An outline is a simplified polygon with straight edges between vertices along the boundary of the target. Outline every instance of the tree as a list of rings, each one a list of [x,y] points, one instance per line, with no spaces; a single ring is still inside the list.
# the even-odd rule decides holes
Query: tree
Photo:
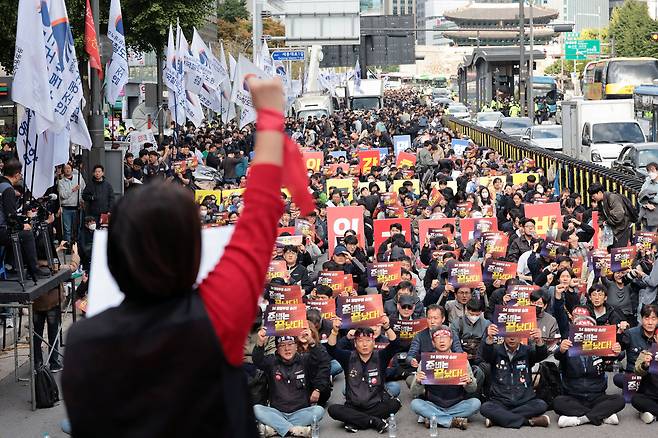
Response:
[[[658,45],[652,44],[649,40],[649,34],[654,31],[658,31],[658,23],[650,18],[646,3],[635,0],[626,0],[622,6],[613,10],[609,28],[611,37],[614,38],[615,52],[616,56],[627,56],[631,57],[648,56],[654,56],[658,55]]]
[[[252,24],[250,20],[243,19],[239,19],[234,22],[218,19],[217,23],[218,31],[218,37],[224,44],[225,49],[231,53],[236,57],[240,53],[247,55],[252,54]],[[270,18],[263,18],[263,34],[273,36],[285,36],[285,29],[283,24]],[[284,42],[268,42],[269,48],[282,46]]]
[[[226,0],[220,4],[217,11],[217,15],[219,19],[233,23],[240,19],[245,20],[249,18],[249,13],[247,9],[245,0]]]

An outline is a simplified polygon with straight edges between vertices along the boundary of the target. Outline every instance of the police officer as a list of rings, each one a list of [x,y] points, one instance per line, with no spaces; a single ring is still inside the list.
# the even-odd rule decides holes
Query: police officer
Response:
[[[306,354],[298,354],[296,340],[293,336],[279,336],[275,338],[276,350],[274,355],[264,355],[264,346],[266,342],[265,329],[261,329],[258,334],[258,339],[252,353],[253,364],[264,371],[268,378],[269,406],[257,404],[253,407],[255,415],[260,424],[259,428],[262,436],[267,437],[278,435],[282,437],[289,435],[300,437],[310,437],[310,426],[315,418],[319,423],[324,413],[324,409],[316,404],[320,397],[320,393],[329,386],[329,371],[328,362],[323,372],[315,373],[312,380],[310,368],[311,364],[320,362],[326,353],[321,345],[314,345]]]
[[[355,433],[360,429],[376,429],[380,434],[388,430],[388,423],[385,419],[391,414],[397,413],[401,406],[400,401],[392,396],[386,391],[384,382],[387,364],[397,351],[399,344],[389,322],[388,317],[382,316],[382,329],[392,341],[384,349],[374,352],[375,343],[374,332],[370,327],[358,327],[354,334],[355,351],[350,351],[336,348],[337,338],[341,325],[341,319],[334,320],[333,328],[327,344],[327,350],[332,357],[337,360],[345,371],[346,403],[329,405],[328,414],[335,420],[343,422],[347,431]]]
[[[521,339],[517,337],[505,337],[503,344],[494,344],[494,337],[498,335],[498,328],[494,323],[487,327],[487,335],[485,341],[482,345],[482,359],[490,365],[492,378],[489,401],[482,404],[480,411],[485,418],[485,424],[488,428],[495,424],[503,427],[514,428],[519,428],[526,425],[544,427],[548,427],[550,420],[548,416],[544,414],[548,407],[546,402],[536,397],[533,389],[532,376],[532,366],[548,357],[548,351],[539,329],[534,329],[530,337],[534,342],[533,346],[524,345],[520,343]]]

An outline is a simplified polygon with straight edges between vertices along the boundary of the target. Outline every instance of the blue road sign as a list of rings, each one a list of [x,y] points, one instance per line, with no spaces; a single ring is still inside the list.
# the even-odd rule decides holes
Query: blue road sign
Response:
[[[304,61],[305,57],[305,51],[301,50],[296,51],[273,51],[271,55],[274,61]]]

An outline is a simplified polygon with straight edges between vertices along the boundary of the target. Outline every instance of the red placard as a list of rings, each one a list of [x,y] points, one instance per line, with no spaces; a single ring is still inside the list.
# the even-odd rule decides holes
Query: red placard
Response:
[[[269,305],[266,309],[264,323],[267,336],[297,336],[301,333],[303,329],[308,328],[308,321],[306,317],[306,306],[303,304],[298,304],[294,305]]]
[[[294,235],[295,233],[295,227],[279,227],[277,230],[277,236],[281,236],[282,234],[287,233],[291,235]]]
[[[467,202],[463,202],[456,204],[456,212],[458,217],[463,218],[469,217],[472,209],[472,202],[468,201]]]
[[[525,217],[535,219],[535,230],[538,236],[545,237],[551,225],[551,222],[555,221],[553,227],[555,229],[562,230],[562,217],[559,203],[546,203],[542,204],[525,204],[524,207]]]
[[[421,319],[413,320],[392,320],[390,323],[392,328],[395,332],[399,340],[404,343],[409,343],[412,341],[416,334],[428,327],[428,323],[426,317]]]
[[[317,152],[303,152],[303,160],[305,164],[306,169],[313,170],[315,172],[319,172],[324,163],[324,156],[322,152],[318,151]]]
[[[337,296],[344,291],[345,283],[345,275],[343,271],[320,271],[318,278],[318,284],[327,286],[331,288],[333,292],[332,296]]]
[[[532,329],[537,329],[536,306],[505,306],[497,305],[494,314],[494,322],[497,326],[499,331],[498,336],[505,337],[515,337],[528,338]]]
[[[507,287],[506,293],[511,297],[507,304],[509,306],[531,306],[530,297],[533,291],[541,289],[540,287],[535,285],[512,285]]]
[[[386,285],[391,286],[395,286],[399,284],[401,279],[401,262],[376,262],[367,264],[367,275],[369,283],[369,287],[373,287]]]
[[[369,150],[365,151],[359,151],[357,154],[359,161],[359,168],[362,175],[370,173],[373,166],[378,166],[380,163],[380,155],[378,150]]]
[[[336,244],[337,238],[342,238],[347,230],[352,230],[356,231],[360,246],[363,247],[365,243],[363,208],[362,206],[351,206],[347,207],[333,207],[327,209],[327,218],[329,246],[329,254],[332,255]]]
[[[484,264],[483,281],[487,283],[499,280],[503,283],[512,278],[516,278],[518,263],[490,259]]]
[[[411,243],[411,220],[408,218],[394,218],[390,219],[382,219],[374,220],[374,247],[376,252],[382,243],[388,238],[390,237],[390,227],[392,224],[399,223],[402,227],[402,232],[407,242]]]
[[[425,373],[426,379],[421,382],[424,385],[459,385],[462,377],[469,375],[468,371],[469,361],[468,363],[467,353],[429,353],[423,352],[421,355],[420,369]]]
[[[290,279],[290,275],[285,261],[283,260],[274,260],[270,262],[267,273],[266,278],[268,282],[275,278],[281,278],[286,282]]]
[[[270,303],[273,304],[281,305],[302,304],[302,291],[301,286],[297,285],[270,285]]]
[[[615,325],[595,326],[573,325],[570,328],[569,339],[573,344],[568,351],[568,356],[601,356],[605,357],[616,356],[612,349],[616,341],[616,336],[617,328]]]
[[[336,300],[333,298],[329,298],[325,299],[309,299],[305,302],[308,309],[317,309],[321,314],[323,319],[329,320],[333,319],[336,315]]]
[[[637,246],[631,246],[627,247],[619,247],[611,249],[611,272],[621,272],[631,268],[636,255],[637,250]]]
[[[441,200],[445,198],[443,194],[437,187],[433,187],[428,199],[428,205],[433,208],[437,205],[438,205]]]
[[[449,282],[454,288],[465,287],[474,288],[479,286],[483,279],[481,266],[479,262],[456,262],[448,266],[450,267]]]
[[[341,318],[342,323],[341,328],[346,329],[360,327],[369,327],[379,324],[384,313],[382,299],[382,295],[366,295],[355,297],[338,297],[336,308],[337,317]]]
[[[483,240],[484,254],[490,254],[494,258],[503,258],[506,256],[509,239],[508,235],[502,232],[496,231],[490,231],[482,233]]]
[[[339,168],[342,169],[343,173],[347,175],[350,171],[350,167],[349,163],[335,163],[327,165],[325,169],[323,174],[327,177],[335,176],[336,175]]]
[[[410,167],[415,166],[416,162],[416,158],[415,154],[410,153],[406,152],[400,152],[397,157],[396,165],[398,168],[402,168],[404,166]]]
[[[470,240],[479,238],[485,232],[494,231],[498,231],[497,222],[497,218],[465,218],[460,220],[461,239],[463,244],[466,245]]]
[[[418,238],[421,245],[425,245],[427,235],[430,228],[435,229],[442,228],[446,224],[451,224],[456,228],[456,218],[442,218],[440,219],[423,219],[418,221],[418,227],[419,233]]]

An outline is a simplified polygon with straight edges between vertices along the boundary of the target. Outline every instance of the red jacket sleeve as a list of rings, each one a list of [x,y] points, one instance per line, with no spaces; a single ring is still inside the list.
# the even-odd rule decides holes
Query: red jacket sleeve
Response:
[[[277,223],[283,212],[283,204],[280,193],[282,170],[279,166],[262,164],[253,166],[250,172],[244,198],[244,209],[231,238],[218,264],[199,287],[199,292],[221,344],[225,357],[230,364],[237,366],[242,363],[244,343],[255,318],[258,299],[263,290],[266,272],[270,262],[277,232]]]

